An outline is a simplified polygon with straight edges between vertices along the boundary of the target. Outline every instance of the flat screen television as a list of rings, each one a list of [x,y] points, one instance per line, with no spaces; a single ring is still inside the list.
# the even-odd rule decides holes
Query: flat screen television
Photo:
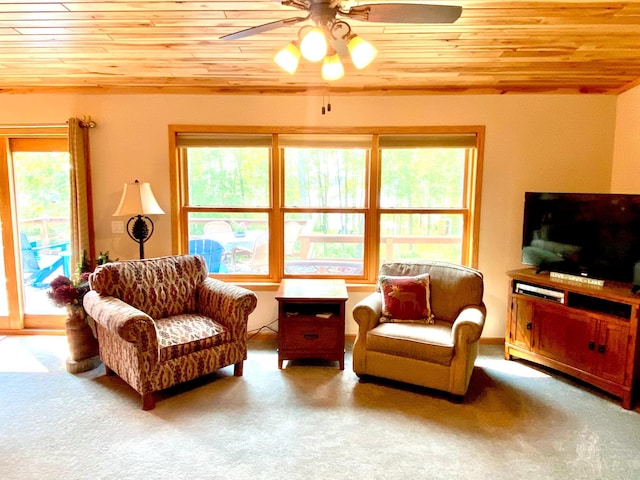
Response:
[[[536,266],[538,272],[546,271],[566,273],[598,279],[637,283],[634,277],[634,268],[640,264],[640,195],[621,194],[559,193],[525,192],[522,252],[522,264]]]

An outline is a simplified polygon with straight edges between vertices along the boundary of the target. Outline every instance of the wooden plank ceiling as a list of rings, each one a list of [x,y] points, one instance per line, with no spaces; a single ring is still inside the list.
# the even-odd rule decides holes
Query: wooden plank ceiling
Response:
[[[295,38],[302,23],[232,41],[218,39],[223,35],[284,18],[305,16],[303,11],[282,5],[276,0],[197,1],[131,0],[30,0],[0,0],[0,93],[62,91],[172,93],[363,93],[367,94],[556,92],[561,93],[619,93],[640,83],[640,1],[551,2],[547,1],[425,1],[421,3],[462,5],[462,16],[453,24],[426,25],[370,23],[347,19],[354,32],[374,44],[380,52],[373,64],[359,71],[345,58],[345,78],[329,84],[320,78],[320,65],[303,61],[293,77],[280,69],[272,60],[274,53]],[[385,3],[381,0],[371,0],[348,4]]]

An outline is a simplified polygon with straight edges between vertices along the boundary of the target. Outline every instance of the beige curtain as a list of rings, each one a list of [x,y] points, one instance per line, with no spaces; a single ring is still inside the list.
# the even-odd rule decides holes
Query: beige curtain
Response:
[[[91,197],[91,188],[89,146],[89,128],[93,123],[86,124],[83,120],[76,118],[70,118],[68,122],[69,134],[69,148],[71,168],[71,263],[72,273],[76,268],[84,252],[93,269],[95,260],[94,232],[93,227],[93,213]]]

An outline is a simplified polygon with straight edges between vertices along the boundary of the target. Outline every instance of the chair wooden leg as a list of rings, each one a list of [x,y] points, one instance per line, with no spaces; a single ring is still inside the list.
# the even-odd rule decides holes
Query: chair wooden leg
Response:
[[[155,408],[155,401],[154,394],[155,393],[151,392],[150,393],[142,394],[142,409],[146,411],[151,410]]]
[[[240,361],[234,365],[234,376],[239,377],[243,375],[243,361]]]

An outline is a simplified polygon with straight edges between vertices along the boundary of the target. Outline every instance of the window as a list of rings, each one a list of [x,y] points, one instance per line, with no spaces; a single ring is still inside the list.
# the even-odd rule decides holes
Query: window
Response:
[[[239,281],[278,281],[284,277],[323,278],[344,278],[352,282],[374,282],[381,262],[431,259],[474,265],[476,260],[482,127],[424,128],[333,129],[330,134],[321,130],[250,127],[208,128],[169,127],[172,140],[172,193],[174,201],[174,251],[200,253],[207,259],[210,273]]]
[[[270,225],[272,221],[271,194],[271,136],[223,135],[207,136],[205,141],[198,135],[186,135],[179,138],[186,172],[187,203],[183,206],[186,214],[188,237],[188,251],[203,254],[207,260],[210,273],[246,275],[270,275],[269,250]]]
[[[471,253],[465,243],[468,239],[465,230],[469,225],[470,212],[467,188],[471,173],[468,168],[475,164],[476,135],[392,135],[380,136],[380,237],[379,262],[429,259],[457,263],[470,263]]]
[[[362,277],[364,269],[364,235],[367,198],[367,174],[370,161],[371,136],[339,135],[280,135],[278,139],[283,160],[282,171],[284,190],[282,212],[285,229],[284,275],[333,275],[349,277]]]

